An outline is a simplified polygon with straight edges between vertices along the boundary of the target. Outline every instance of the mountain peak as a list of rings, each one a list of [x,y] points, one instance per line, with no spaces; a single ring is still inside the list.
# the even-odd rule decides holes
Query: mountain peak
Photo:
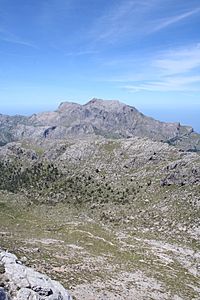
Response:
[[[57,110],[59,112],[61,112],[72,109],[73,108],[75,108],[81,105],[79,104],[74,102],[68,101],[63,101],[65,102],[61,102]]]
[[[106,100],[95,98],[92,99],[87,103],[83,106],[89,107],[93,107],[105,109],[112,110],[120,109],[125,106],[127,105],[123,103],[118,100]]]

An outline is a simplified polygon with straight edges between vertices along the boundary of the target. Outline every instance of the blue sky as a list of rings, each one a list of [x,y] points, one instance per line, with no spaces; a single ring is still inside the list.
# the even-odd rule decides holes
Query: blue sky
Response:
[[[109,99],[118,99],[139,109],[143,112],[159,119],[169,121],[181,121],[181,123],[193,125],[196,130],[200,131],[200,123],[198,119],[200,112],[200,0],[194,0],[91,0],[0,0],[0,112],[10,114],[20,113],[25,114],[30,114],[38,111],[55,109],[61,101],[68,100],[83,103],[94,97]]]

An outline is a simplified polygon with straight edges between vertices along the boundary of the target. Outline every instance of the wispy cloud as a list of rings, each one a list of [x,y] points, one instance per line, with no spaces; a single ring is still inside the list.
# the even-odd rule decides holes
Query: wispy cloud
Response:
[[[190,10],[184,13],[178,14],[178,15],[167,18],[162,19],[160,20],[156,20],[155,24],[150,28],[150,32],[155,32],[163,29],[169,26],[179,22],[192,16],[196,14],[200,13],[200,7],[197,7],[197,8]]]
[[[83,51],[79,51],[75,52],[77,51],[69,52],[65,53],[66,56],[76,56],[74,57],[79,56],[89,55],[96,54],[99,52],[96,50],[81,50]]]
[[[200,67],[200,44],[190,47],[186,47],[182,49],[175,49],[162,54],[160,58],[156,59],[152,62],[153,65],[161,70],[165,73],[169,75],[188,72],[196,68]]]
[[[163,78],[159,81],[148,81],[144,82],[144,83],[140,82],[137,84],[126,85],[122,87],[132,92],[147,91],[167,92],[172,91],[182,92],[185,91],[195,92],[200,91],[200,86],[199,88],[200,82],[200,76],[189,76],[185,77],[164,78]]]
[[[166,3],[161,5],[161,1],[157,0],[151,0],[147,1],[143,0],[139,1],[135,0],[131,0],[127,1],[117,1],[116,5],[111,5],[110,10],[102,15],[99,19],[95,21],[95,26],[91,32],[91,36],[96,43],[100,42],[109,43],[117,43],[121,41],[121,39],[145,36],[161,31],[170,26],[174,25],[192,17],[200,13],[200,6],[191,8],[187,10],[183,9],[180,4],[179,9],[176,9],[176,15],[170,16],[167,14],[169,12],[169,8]]]
[[[129,0],[127,1],[117,1],[116,4],[111,6],[109,11],[104,14],[95,22],[95,26],[91,32],[91,37],[96,41],[102,41],[111,43],[118,40],[118,38],[127,35],[131,35],[135,32],[136,33],[139,28],[137,26],[138,22],[140,22],[143,15],[146,11],[150,11],[154,6],[158,0],[148,0],[150,1],[143,0],[139,1],[135,0]]]
[[[133,92],[144,91],[200,91],[200,44],[196,44],[189,47],[179,48],[181,49],[175,49],[158,54],[148,60],[148,59],[145,60],[145,64],[136,66],[140,70],[137,75],[138,76],[134,75],[135,71],[133,71],[133,75],[130,74],[130,69],[127,71],[129,75],[122,77],[121,75],[117,78],[112,78],[111,81],[118,83],[124,83],[122,87],[129,90]],[[134,68],[134,64],[130,67]]]
[[[22,39],[16,35],[8,31],[3,29],[4,28],[0,28],[0,41],[3,41],[9,43],[21,45],[33,48],[38,48],[35,44],[30,42],[23,39]]]

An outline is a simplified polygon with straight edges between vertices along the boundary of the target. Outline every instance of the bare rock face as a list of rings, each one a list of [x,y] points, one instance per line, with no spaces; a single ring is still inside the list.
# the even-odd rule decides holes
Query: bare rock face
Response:
[[[28,119],[27,117],[21,116],[15,115],[17,116],[9,116],[0,114],[0,146],[4,145],[9,142],[12,141],[14,141],[14,133],[17,125],[20,124],[26,124],[26,122]]]
[[[48,139],[54,140],[63,139],[76,136],[96,135],[111,138],[147,137],[155,141],[162,141],[178,147],[184,150],[196,151],[200,151],[200,135],[194,132],[192,128],[187,126],[182,126],[178,123],[165,123],[146,116],[139,112],[136,108],[122,103],[116,100],[103,100],[94,98],[84,105],[71,102],[65,102],[61,103],[57,110],[53,112],[46,112],[32,115],[31,117],[16,116],[12,117],[0,115],[0,146],[12,141],[20,141],[26,139],[42,142]]]
[[[16,256],[10,253],[4,251],[0,251],[0,255],[1,269],[0,278],[4,286],[0,290],[0,300],[28,300],[72,300],[72,298],[69,294],[59,282],[52,280],[47,276],[35,271],[32,269],[23,265],[17,258]]]

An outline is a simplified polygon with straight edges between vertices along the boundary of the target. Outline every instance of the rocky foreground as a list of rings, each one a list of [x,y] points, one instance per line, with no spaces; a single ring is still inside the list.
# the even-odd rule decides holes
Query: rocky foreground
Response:
[[[68,292],[64,289],[62,285],[56,281],[52,280],[48,277],[30,268],[23,265],[17,258],[14,254],[0,250],[0,285],[1,283],[0,292],[0,300],[49,300],[72,300],[72,299]]]

